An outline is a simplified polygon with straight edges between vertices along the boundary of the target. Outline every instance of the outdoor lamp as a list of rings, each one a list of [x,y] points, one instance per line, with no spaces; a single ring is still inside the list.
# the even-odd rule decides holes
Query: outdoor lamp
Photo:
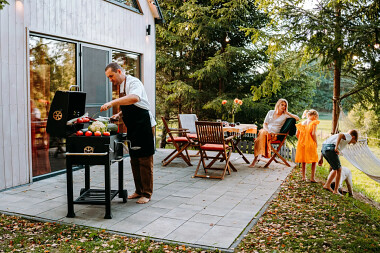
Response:
[[[228,33],[225,39],[226,42],[228,43],[230,40],[229,35],[228,37]]]
[[[149,25],[151,24],[147,25],[146,30],[146,35],[150,35],[151,31],[151,25]]]

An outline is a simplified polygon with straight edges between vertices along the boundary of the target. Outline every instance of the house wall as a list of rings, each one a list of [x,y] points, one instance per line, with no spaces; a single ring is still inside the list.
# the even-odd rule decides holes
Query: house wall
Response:
[[[151,110],[155,115],[155,34],[154,20],[149,5],[149,1],[141,0],[139,1],[143,14],[139,14],[127,9],[103,0],[8,0],[10,5],[6,5],[0,12],[0,158],[0,190],[11,187],[31,182],[30,114],[29,93],[30,85],[29,81],[28,38],[28,32],[38,33],[129,51],[141,54],[141,60],[142,80],[146,88],[151,105]],[[146,27],[149,23],[151,27],[151,35],[146,36]]]

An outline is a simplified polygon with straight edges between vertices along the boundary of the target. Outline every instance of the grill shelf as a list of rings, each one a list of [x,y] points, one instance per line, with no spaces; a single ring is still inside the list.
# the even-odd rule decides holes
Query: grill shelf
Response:
[[[82,188],[80,194],[81,194],[74,202],[74,204],[87,204],[102,205],[106,205],[105,190],[101,189],[87,189]],[[119,190],[111,190],[110,195],[111,201],[119,192]],[[128,196],[127,190],[123,190],[123,203],[127,203],[127,194]]]

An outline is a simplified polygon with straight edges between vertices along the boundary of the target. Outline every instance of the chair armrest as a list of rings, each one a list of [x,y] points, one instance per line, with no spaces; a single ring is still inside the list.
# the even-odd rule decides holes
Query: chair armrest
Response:
[[[225,137],[225,141],[229,141],[233,139],[235,136],[232,135],[226,138]]]
[[[171,128],[169,129],[171,133],[190,133],[187,129],[183,129],[179,128],[175,129]]]
[[[277,135],[275,136],[279,135],[283,135],[284,136],[289,134],[287,133],[270,133],[273,135]]]

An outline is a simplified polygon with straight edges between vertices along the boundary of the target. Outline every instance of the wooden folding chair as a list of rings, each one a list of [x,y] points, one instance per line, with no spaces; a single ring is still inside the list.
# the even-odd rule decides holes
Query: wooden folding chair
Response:
[[[197,168],[195,172],[194,177],[212,178],[220,179],[224,179],[225,173],[231,174],[231,168],[235,171],[237,171],[230,161],[230,157],[232,153],[232,147],[229,145],[233,137],[233,136],[226,138],[224,136],[223,126],[221,122],[213,122],[197,121],[195,123],[198,139],[200,151],[200,159]],[[222,174],[220,176],[208,175],[208,169],[215,170],[222,170]],[[225,162],[225,164],[223,168],[212,166],[219,160]],[[201,163],[202,163],[205,173],[206,174],[198,174]],[[211,156],[205,153],[209,151],[218,152],[216,156]],[[207,166],[205,160],[205,159],[212,159]]]
[[[195,122],[198,121],[196,114],[178,114],[178,123],[180,128],[187,129],[188,131],[188,133],[186,133],[186,136],[193,142],[189,145],[192,147],[198,147],[197,135],[196,131]],[[199,155],[199,150],[198,153],[194,155],[190,155],[190,157],[198,157]]]
[[[293,135],[296,133],[296,129],[295,125],[296,121],[294,118],[288,118],[285,122],[280,131],[280,133],[274,134],[272,134],[272,140],[270,143],[271,150],[272,156],[269,161],[265,164],[265,168],[269,166],[270,165],[272,161],[279,162],[276,160],[276,156],[281,159],[286,166],[291,167],[284,157],[282,156],[281,156],[280,152],[281,148],[284,144],[288,135]]]
[[[169,128],[169,127],[164,117],[162,117],[162,121],[169,137],[166,141],[174,146],[175,150],[168,155],[162,162],[163,166],[165,166],[169,164],[172,160],[178,157],[180,157],[190,166],[192,166],[189,155],[187,149],[192,142],[185,134],[189,132],[185,129],[179,128],[175,129],[173,128]]]

